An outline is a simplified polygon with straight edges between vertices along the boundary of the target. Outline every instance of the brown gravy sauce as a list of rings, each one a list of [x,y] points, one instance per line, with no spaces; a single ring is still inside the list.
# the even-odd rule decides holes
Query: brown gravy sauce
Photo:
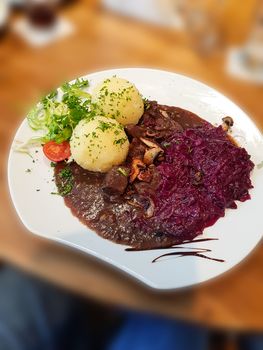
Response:
[[[105,174],[87,171],[79,166],[74,162],[69,164],[63,163],[58,163],[55,169],[55,176],[56,184],[59,185],[60,180],[58,175],[63,168],[69,167],[73,175],[74,183],[72,191],[64,197],[65,203],[70,209],[73,215],[77,217],[80,221],[102,237],[121,244],[132,246],[126,251],[135,251],[149,249],[164,249],[187,243],[185,239],[180,239],[157,232],[142,232],[139,228],[134,225],[134,219],[139,218],[143,215],[141,209],[130,204],[125,198],[125,196],[109,197],[105,196],[102,190]],[[193,113],[180,108],[160,105],[152,101],[150,110],[146,110],[138,125],[144,128],[146,124],[148,128],[152,121],[165,126],[160,132],[164,133],[170,129],[179,125],[182,130],[202,125],[205,121]],[[196,250],[183,251],[164,254],[153,260],[153,263],[165,256],[173,255],[184,256],[195,256],[219,261],[223,260],[208,257],[203,254],[211,251],[208,249],[196,248]],[[212,239],[199,239],[194,242],[201,242],[210,240]]]

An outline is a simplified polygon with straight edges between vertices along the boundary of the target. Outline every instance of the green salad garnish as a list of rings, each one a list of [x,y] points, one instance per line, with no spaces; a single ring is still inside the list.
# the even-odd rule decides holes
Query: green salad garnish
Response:
[[[43,136],[38,138],[39,142],[45,143],[49,141],[54,141],[58,143],[69,140],[75,127],[81,119],[94,117],[96,115],[95,106],[91,101],[91,95],[83,90],[89,86],[88,80],[82,79],[78,79],[73,83],[65,83],[60,88],[62,95],[60,97],[57,90],[44,97],[28,114],[27,119],[30,127],[34,130],[44,132]]]

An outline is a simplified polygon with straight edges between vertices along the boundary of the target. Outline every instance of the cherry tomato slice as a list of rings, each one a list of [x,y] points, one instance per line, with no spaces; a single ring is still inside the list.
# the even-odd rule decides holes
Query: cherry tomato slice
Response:
[[[58,162],[66,159],[70,157],[71,153],[70,149],[70,145],[68,141],[65,141],[59,144],[53,141],[48,141],[43,147],[43,151],[46,157],[50,160],[54,162]]]

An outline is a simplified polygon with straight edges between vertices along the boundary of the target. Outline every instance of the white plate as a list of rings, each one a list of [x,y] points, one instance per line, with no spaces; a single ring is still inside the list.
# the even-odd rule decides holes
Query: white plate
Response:
[[[165,251],[160,250],[136,252],[126,252],[124,246],[113,243],[102,238],[82,224],[75,218],[64,204],[63,198],[51,194],[55,187],[52,177],[53,170],[43,155],[40,149],[38,153],[32,152],[34,161],[27,155],[18,153],[11,149],[9,158],[8,171],[9,186],[13,202],[20,218],[29,231],[33,233],[78,249],[101,259],[125,271],[151,287],[161,289],[171,289],[193,285],[213,278],[227,271],[246,257],[260,240],[263,229],[263,222],[261,208],[263,197],[263,169],[256,166],[252,174],[254,188],[250,191],[252,199],[238,205],[238,210],[226,210],[226,216],[218,220],[215,225],[205,230],[203,237],[219,238],[215,241],[198,243],[198,247],[207,248],[212,250],[209,256],[226,260],[222,263],[196,257],[170,257],[153,264],[152,260]],[[189,110],[199,115],[212,123],[220,123],[223,116],[229,115],[233,117],[235,122],[233,134],[241,145],[247,149],[256,165],[263,161],[263,146],[262,135],[250,118],[237,106],[227,98],[213,89],[197,81],[181,75],[157,70],[131,68],[133,69],[116,69],[91,74],[87,76],[92,86],[105,78],[115,75],[125,78],[133,82],[144,96],[163,104],[178,106]],[[34,133],[24,120],[16,133],[15,140],[24,141],[31,137]],[[195,244],[188,244],[189,248]],[[25,171],[32,168],[31,172]],[[164,252],[174,251],[173,249]]]

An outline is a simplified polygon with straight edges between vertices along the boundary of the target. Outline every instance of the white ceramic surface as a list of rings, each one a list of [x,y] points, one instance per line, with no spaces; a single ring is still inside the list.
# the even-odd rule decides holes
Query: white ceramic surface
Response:
[[[101,259],[125,271],[151,287],[159,289],[171,289],[188,286],[203,282],[220,275],[236,265],[247,256],[260,240],[263,230],[263,223],[261,209],[263,198],[263,168],[256,166],[252,174],[252,179],[254,187],[251,191],[252,199],[243,203],[238,203],[238,210],[227,210],[225,217],[218,220],[215,225],[205,230],[203,237],[218,238],[218,240],[193,244],[187,244],[188,247],[195,246],[212,249],[209,256],[226,260],[222,263],[196,257],[171,257],[163,259],[153,264],[152,260],[165,251],[158,250],[137,252],[126,252],[124,246],[113,243],[102,238],[79,222],[65,205],[62,198],[50,193],[56,190],[52,178],[53,169],[43,155],[41,149],[32,149],[33,160],[28,155],[15,152],[12,147],[10,153],[8,167],[8,177],[11,196],[15,207],[20,218],[29,231],[33,233],[78,249]],[[262,135],[250,118],[237,106],[227,98],[213,89],[199,82],[184,76],[168,72],[149,69],[115,69],[91,74],[87,76],[92,86],[105,78],[115,75],[125,78],[135,83],[143,96],[163,104],[178,106],[189,110],[199,115],[210,122],[220,124],[222,116],[231,115],[234,119],[233,134],[241,145],[247,149],[256,165],[263,161],[263,146]],[[13,140],[20,141],[25,141],[34,135],[24,119]],[[175,251],[175,248],[164,252]],[[25,170],[31,168],[31,173]]]
[[[1,0],[0,3],[0,31],[6,25],[10,12],[10,5],[8,1],[6,0]]]

